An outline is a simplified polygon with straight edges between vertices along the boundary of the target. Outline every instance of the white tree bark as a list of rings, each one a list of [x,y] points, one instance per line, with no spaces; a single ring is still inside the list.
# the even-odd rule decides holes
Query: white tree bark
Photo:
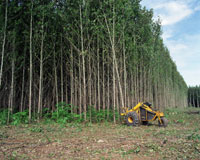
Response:
[[[31,121],[31,117],[32,103],[32,33],[33,31],[32,32],[33,28],[32,30],[33,25],[32,27],[33,23],[33,12],[32,14],[33,10],[33,1],[31,0],[31,13],[30,28],[30,61],[29,76],[29,122]]]
[[[4,33],[2,47],[2,54],[1,59],[0,74],[0,88],[1,86],[2,80],[3,70],[3,66],[4,62],[3,64],[4,60],[5,48],[6,37],[7,23],[7,16],[8,12],[7,14],[8,10],[8,0],[6,0],[5,16]]]

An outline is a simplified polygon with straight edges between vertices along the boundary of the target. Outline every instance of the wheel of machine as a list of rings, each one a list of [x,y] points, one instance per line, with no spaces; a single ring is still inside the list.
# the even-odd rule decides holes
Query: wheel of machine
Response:
[[[129,126],[135,126],[139,124],[138,116],[136,112],[129,112],[126,117],[126,124]]]
[[[168,123],[168,121],[165,117],[161,117],[161,123],[162,121],[162,125],[159,120],[158,122],[159,126],[167,127]]]
[[[147,121],[142,121],[142,125],[148,125],[150,123]]]

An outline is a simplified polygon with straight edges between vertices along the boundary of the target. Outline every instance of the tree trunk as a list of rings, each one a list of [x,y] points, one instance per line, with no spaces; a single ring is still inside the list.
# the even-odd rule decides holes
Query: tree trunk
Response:
[[[84,117],[85,122],[87,117],[86,116],[87,109],[86,106],[87,108],[86,103],[86,85],[85,70],[85,57],[84,48],[83,33],[83,27],[82,14],[82,10],[80,5],[80,21],[81,37],[81,50],[82,60],[82,64],[83,80],[83,101]]]
[[[88,74],[89,74],[88,78],[89,76],[88,83],[88,94],[89,98],[88,96],[89,100],[89,106],[92,107],[92,78],[91,80],[92,76],[91,78],[92,73],[91,66],[91,55],[89,55],[88,59],[89,57],[88,64],[88,69],[89,67],[88,71],[89,69]],[[90,53],[90,48],[89,51]],[[91,108],[90,109],[91,111]]]
[[[198,108],[200,107],[200,97],[199,90],[200,92],[200,87],[198,87],[197,102]]]
[[[58,84],[57,80],[58,82],[57,77],[57,72],[56,59],[55,60],[56,55],[55,54],[56,54],[55,47],[55,43],[54,41],[54,60],[53,58],[54,63],[53,61],[54,67],[54,77],[55,83],[54,81],[55,86],[54,84],[55,88],[55,92],[56,100],[56,104],[57,106],[59,102],[58,93]],[[57,107],[58,109],[58,106]]]
[[[6,37],[7,23],[7,19],[8,5],[8,0],[6,0],[5,15],[5,20],[4,29],[4,33],[2,47],[1,63],[0,70],[0,88],[1,86],[2,80],[3,70],[3,66],[4,62],[3,64],[4,60],[5,49]]]
[[[110,75],[109,70],[110,72],[109,64],[108,62],[108,66],[107,64],[108,67],[107,72],[107,121],[109,119],[110,105]],[[109,53],[108,55],[108,61],[109,59]]]
[[[105,79],[104,75],[105,77],[104,72],[105,72],[104,69],[104,44],[103,47],[103,51],[102,55],[103,53],[102,58],[102,99],[103,111],[105,111]]]
[[[32,28],[33,20],[33,12],[32,14],[33,10],[33,1],[31,0],[31,12],[30,27],[30,61],[29,76],[29,122],[31,121],[31,117],[32,103],[32,34],[33,26]]]
[[[112,65],[113,69],[112,67],[113,71],[112,69],[113,79],[113,119],[114,123],[116,123],[115,114],[116,107],[115,109],[116,106],[115,101],[116,101],[115,94],[116,96],[115,91],[115,70],[114,66],[115,68],[114,59],[113,57],[113,61]]]
[[[42,31],[41,29],[42,34],[41,41],[40,56],[40,70],[39,85],[39,90],[38,105],[38,119],[41,117],[42,109],[43,100],[42,102],[43,94],[43,53],[44,37],[44,14],[43,12],[42,23]]]
[[[126,64],[126,55],[125,42],[124,27],[123,28],[123,66],[124,70],[123,68],[124,72],[124,106],[121,107],[126,107],[127,106],[126,102],[127,104],[127,90],[126,92],[127,87],[126,80],[127,82],[126,78],[127,79]]]
[[[69,102],[68,97],[68,93],[69,95],[68,90],[68,82],[66,79],[66,81],[65,90],[65,103],[68,104],[69,104],[68,100]],[[64,91],[63,91],[64,89],[64,82],[63,82],[62,83],[61,87],[62,85],[61,89],[62,87],[61,92],[63,92],[62,94],[63,94],[63,102],[64,100]],[[68,69],[68,65],[66,62],[65,67],[66,67],[66,71],[67,71]],[[68,78],[68,73],[66,72],[66,78],[67,79],[68,79],[67,76]],[[62,78],[61,77],[62,81],[63,81],[63,75],[61,76]],[[63,69],[62,72],[63,73]],[[63,68],[63,67],[62,66],[62,68]]]
[[[196,107],[195,100],[195,90],[193,88],[193,106]]]
[[[62,40],[63,42],[62,38],[62,34],[61,36],[61,58],[60,56],[61,60],[60,58],[61,62],[60,69],[61,74],[60,72],[61,84],[61,101],[63,104],[64,100],[64,90],[63,75],[63,46],[62,42],[63,44]],[[67,98],[69,97],[66,96],[66,103],[68,103]],[[67,96],[67,88],[66,90],[66,94]],[[66,65],[67,67],[67,64]]]
[[[95,69],[96,64],[95,66],[96,62],[95,64],[95,58],[93,58],[93,75],[94,79],[93,88],[94,92],[93,96],[94,94],[93,102],[95,110],[97,110],[97,84],[96,86],[97,82],[97,79],[96,76],[97,78],[96,73],[96,69],[95,71],[96,67]]]
[[[76,70],[74,70],[74,103],[75,109],[74,107],[74,112],[77,113],[78,99],[78,86],[77,82],[78,80],[77,79]]]
[[[98,95],[97,93],[98,97],[97,100],[98,98],[98,109],[100,112],[100,65],[99,62],[100,64],[99,60],[100,62],[99,58],[100,60],[99,56],[100,52],[99,54],[99,39],[97,35],[97,89]]]
[[[13,46],[12,57],[12,72],[11,85],[10,89],[9,104],[8,115],[7,124],[9,124],[10,118],[10,114],[14,113],[13,112],[14,95],[14,78],[15,74],[14,76],[15,70],[15,34],[14,36],[13,44],[12,48]]]
[[[71,50],[70,54],[71,52],[70,57],[70,103],[72,108],[71,109],[72,113],[73,111],[74,100],[73,102],[74,97],[73,99],[74,94],[74,90],[75,86],[74,88],[74,84],[73,80],[74,82],[73,71],[73,49],[71,45]]]
[[[116,70],[117,78],[120,92],[121,102],[122,102],[121,106],[124,106],[124,102],[122,90],[119,74],[118,70],[118,66],[116,58],[115,43],[115,8],[113,5],[113,21],[112,30],[112,34],[111,34],[108,24],[107,19],[105,15],[104,16],[105,19],[108,32],[110,41],[111,43],[113,56],[113,104],[114,102],[113,106],[114,104],[113,108],[115,111],[115,72],[114,70]],[[114,116],[114,123],[116,122],[115,117],[115,113]]]
[[[22,84],[22,88],[21,86],[22,90],[21,93],[20,108],[20,112],[24,111],[23,110],[24,100],[24,93],[25,79],[25,71],[26,65],[25,67],[26,61],[26,51],[27,47],[25,46],[27,46],[26,39],[25,40],[24,46],[25,44],[24,53],[24,58],[23,62],[24,66],[23,64],[23,69]]]

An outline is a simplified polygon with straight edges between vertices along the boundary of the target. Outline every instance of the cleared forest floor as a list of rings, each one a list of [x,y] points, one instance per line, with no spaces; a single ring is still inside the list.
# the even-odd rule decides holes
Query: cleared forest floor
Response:
[[[167,128],[158,127],[157,121],[147,126],[131,127],[121,124],[104,123],[94,124],[70,124],[63,126],[55,123],[53,124],[47,124],[41,123],[28,125],[10,126],[0,126],[0,159],[35,159],[39,160],[46,159],[97,159],[103,160],[108,159],[132,159],[136,160],[143,159],[147,160],[160,159],[200,159],[200,117],[199,110],[195,110],[191,109],[180,110],[178,109],[171,109],[166,111],[167,117],[169,124]]]

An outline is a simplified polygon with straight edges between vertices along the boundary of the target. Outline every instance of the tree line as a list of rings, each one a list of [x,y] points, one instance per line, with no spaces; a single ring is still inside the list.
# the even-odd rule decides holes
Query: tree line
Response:
[[[191,85],[188,89],[188,105],[194,107],[200,107],[200,86],[191,87]]]
[[[171,58],[169,51],[164,44],[161,37],[162,31],[160,21],[153,21],[153,10],[148,10],[140,5],[140,0],[73,0],[32,0],[28,1],[24,0],[3,0],[0,4],[0,48],[1,52],[0,73],[0,105],[1,109],[8,109],[8,115],[26,110],[28,110],[29,116],[29,120],[36,116],[41,119],[43,111],[47,109],[50,112],[56,110],[59,103],[71,104],[71,113],[75,113],[83,115],[84,119],[87,119],[86,114],[90,106],[97,110],[101,110],[108,111],[106,117],[111,109],[114,112],[113,121],[118,121],[114,113],[121,112],[123,106],[131,107],[142,101],[148,101],[153,103],[156,108],[162,110],[168,107],[182,106],[183,107],[187,106],[187,86],[183,78],[177,70],[176,65]]]

